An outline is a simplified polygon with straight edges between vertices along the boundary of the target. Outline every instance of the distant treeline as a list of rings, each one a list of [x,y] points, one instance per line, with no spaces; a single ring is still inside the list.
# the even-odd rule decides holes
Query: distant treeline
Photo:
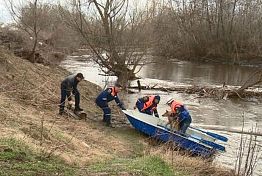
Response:
[[[104,31],[106,25],[105,20],[100,18],[98,12],[90,13],[86,10],[82,10],[84,3],[77,6],[77,4],[61,6],[57,4],[46,4],[38,2],[37,7],[32,4],[27,4],[19,9],[19,13],[14,11],[14,16],[18,14],[16,17],[16,26],[25,35],[24,40],[30,41],[26,33],[37,34],[38,40],[45,44],[58,48],[65,48],[71,50],[86,46],[86,41],[98,48],[105,48],[109,45],[122,46],[121,52],[128,47],[133,48],[149,48],[154,51],[154,55],[163,56],[167,58],[173,58],[195,60],[210,60],[219,62],[240,63],[245,62],[262,61],[262,0],[180,0],[176,1],[164,0],[148,0],[147,4],[142,9],[139,5],[131,11],[121,7],[115,6],[121,10],[116,18],[113,14],[117,12],[111,9],[112,17],[108,18],[108,22],[112,19],[112,23],[108,24],[108,31]],[[72,25],[79,26],[72,29]],[[126,13],[123,15],[118,15],[122,13]]]
[[[161,8],[155,18],[153,25],[154,41],[155,54],[159,55],[191,59],[209,59],[221,61],[226,61],[236,63],[240,63],[244,60],[258,59],[262,60],[262,0],[181,0],[179,1],[172,1]]]

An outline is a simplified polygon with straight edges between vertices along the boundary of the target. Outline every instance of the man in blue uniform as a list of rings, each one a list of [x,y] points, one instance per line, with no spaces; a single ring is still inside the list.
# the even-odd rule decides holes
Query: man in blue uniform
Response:
[[[75,94],[75,110],[73,111],[81,111],[84,109],[80,108],[80,94],[77,88],[78,83],[82,81],[84,78],[83,74],[81,73],[76,73],[78,74],[70,75],[63,80],[61,84],[61,97],[59,113],[61,115],[63,114],[65,105],[66,98],[69,100],[67,101],[71,101],[71,94],[72,92],[74,96]]]
[[[122,87],[120,84],[116,83],[115,86],[111,87],[108,88],[101,92],[96,99],[96,104],[102,109],[104,114],[103,117],[103,122],[107,123],[106,124],[106,126],[112,127],[111,120],[111,110],[108,105],[108,102],[115,100],[115,101],[119,107],[123,110],[125,110],[123,103],[120,101],[117,95],[120,91],[121,91]]]
[[[157,109],[157,105],[159,104],[160,100],[160,96],[158,95],[154,96],[154,95],[150,96],[146,96],[138,99],[136,103],[136,107],[140,112],[145,113],[151,115],[155,114],[155,117],[159,117]]]

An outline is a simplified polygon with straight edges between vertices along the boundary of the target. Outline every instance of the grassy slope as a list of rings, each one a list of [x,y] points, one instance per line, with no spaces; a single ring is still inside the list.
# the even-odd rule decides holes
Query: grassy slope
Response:
[[[145,141],[145,137],[129,126],[124,126],[113,129],[108,128],[102,125],[99,120],[102,113],[93,103],[96,96],[101,89],[95,85],[86,81],[80,83],[79,87],[82,96],[82,100],[81,104],[88,114],[88,121],[81,121],[70,118],[61,118],[57,115],[60,92],[60,82],[69,73],[63,69],[58,67],[51,68],[51,67],[34,64],[16,57],[7,51],[0,49],[0,132],[1,136],[0,145],[0,166],[2,170],[0,175],[58,175],[100,175],[104,173],[106,175],[195,175],[196,168],[201,175],[203,166],[210,165],[203,161],[196,158],[193,159],[176,155],[176,159],[175,167],[171,167],[170,160],[168,150],[156,147],[152,147]],[[124,116],[119,113],[120,117],[116,120],[126,120]],[[213,174],[217,170],[209,167]],[[194,163],[198,163],[193,168]]]
[[[74,168],[66,164],[60,159],[55,157],[49,158],[42,158],[41,155],[32,152],[29,147],[22,142],[19,142],[15,139],[10,138],[8,139],[0,139],[0,143],[2,146],[2,150],[0,153],[0,164],[1,166],[0,175],[12,176],[23,175],[73,175],[75,172]]]
[[[60,173],[63,175],[70,174],[74,171],[76,175],[82,175],[82,167],[88,167],[84,174],[98,171],[90,169],[93,164],[100,163],[106,161],[114,161],[118,160],[122,162],[126,160],[130,162],[143,155],[143,149],[144,145],[141,137],[136,131],[129,127],[120,127],[114,130],[105,127],[99,122],[101,112],[96,107],[93,102],[100,88],[86,81],[80,83],[79,88],[83,96],[81,104],[88,113],[88,118],[94,120],[80,121],[69,118],[57,118],[58,106],[60,92],[59,87],[61,80],[70,73],[58,67],[52,68],[36,64],[32,64],[27,61],[16,57],[4,50],[0,50],[0,77],[1,81],[0,94],[0,124],[1,140],[0,145],[5,146],[5,150],[0,151],[1,160],[1,168],[3,167],[1,174],[25,175],[33,175],[37,174],[44,175]],[[60,170],[57,168],[68,168]]]
[[[12,176],[21,175],[82,175],[85,173],[91,174],[92,173],[106,173],[110,175],[117,175],[127,173],[131,173],[135,175],[148,175],[152,176],[163,175],[169,176],[176,175],[184,175],[182,172],[174,173],[170,166],[159,157],[155,156],[150,156],[130,158],[117,158],[107,161],[98,162],[84,169],[84,170],[72,165],[67,164],[58,157],[52,156],[50,158],[46,158],[40,153],[36,153],[31,150],[29,146],[12,138],[4,139],[2,138],[0,141],[1,150],[0,155],[0,162],[1,168],[0,175]]]

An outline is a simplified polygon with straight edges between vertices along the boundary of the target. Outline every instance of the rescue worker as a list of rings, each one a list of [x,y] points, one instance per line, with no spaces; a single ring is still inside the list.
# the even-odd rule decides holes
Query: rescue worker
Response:
[[[84,78],[83,74],[82,73],[78,73],[76,74],[70,75],[63,80],[61,84],[61,97],[59,113],[61,116],[64,112],[64,110],[66,98],[69,100],[67,101],[71,101],[71,99],[72,93],[75,97],[75,107],[74,111],[81,111],[84,109],[80,108],[80,94],[77,88],[78,83],[82,81]]]
[[[172,99],[167,102],[167,104],[171,107],[172,115],[178,118],[176,119],[179,124],[179,132],[184,133],[185,133],[187,129],[190,125],[192,121],[192,119],[190,115],[188,110],[186,109],[185,105],[178,101]]]
[[[113,100],[117,103],[117,107],[118,105],[122,110],[126,110],[123,104],[119,99],[117,94],[121,91],[122,87],[120,84],[116,83],[113,87],[110,87],[101,92],[97,97],[95,103],[96,101],[97,106],[98,106],[102,109],[104,114],[103,115],[103,122],[105,122],[106,126],[113,127],[111,123],[111,110],[108,105],[108,101],[109,102]]]
[[[147,96],[140,98],[137,100],[135,108],[138,108],[139,111],[143,113],[150,114],[148,115],[153,115],[154,113],[155,117],[159,117],[157,109],[157,105],[159,104],[160,100],[160,96],[158,95],[155,96],[153,95],[149,96]]]

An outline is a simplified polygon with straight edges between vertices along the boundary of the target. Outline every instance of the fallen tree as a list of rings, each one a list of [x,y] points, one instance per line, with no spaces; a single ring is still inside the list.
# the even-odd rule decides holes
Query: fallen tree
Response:
[[[233,89],[228,87],[226,88],[221,86],[219,87],[198,86],[193,85],[187,85],[189,86],[185,86],[165,87],[155,87],[141,86],[140,89],[145,90],[157,90],[167,92],[175,91],[182,92],[190,94],[197,94],[202,97],[213,97],[221,99],[225,99],[229,98],[238,97],[242,99],[249,97],[262,97],[262,93],[261,89],[260,91],[254,90],[257,88],[247,89],[249,90],[244,90],[240,92],[239,93],[237,89]],[[139,89],[139,87],[137,86],[129,86],[129,88],[134,89]]]
[[[243,86],[228,86],[224,84],[219,86],[211,86],[213,85],[208,86],[186,85],[176,85],[175,83],[167,84],[164,85],[160,83],[156,83],[151,85],[145,84],[141,79],[137,85],[133,84],[129,85],[129,89],[148,90],[156,90],[160,91],[169,92],[175,91],[180,92],[191,94],[197,94],[201,97],[208,97],[220,99],[237,98],[243,99],[243,100],[250,97],[262,97],[262,88],[252,87],[259,83],[261,82],[259,81],[249,81],[249,85],[247,80]],[[250,83],[255,83],[253,84]]]

